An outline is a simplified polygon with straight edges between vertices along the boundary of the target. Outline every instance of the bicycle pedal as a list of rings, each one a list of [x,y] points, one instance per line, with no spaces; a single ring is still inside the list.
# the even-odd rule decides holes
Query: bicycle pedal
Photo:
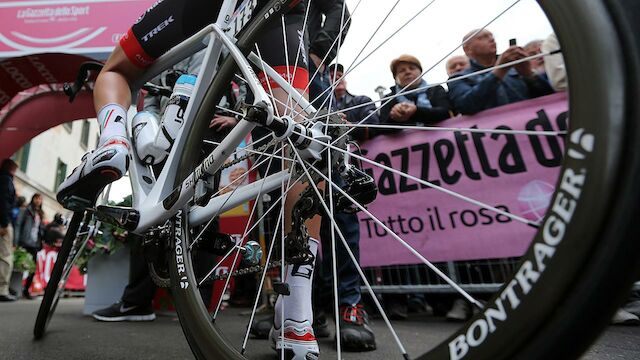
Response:
[[[138,224],[140,217],[139,212],[133,208],[101,205],[97,207],[96,216],[99,220],[108,224],[117,226],[129,231],[135,230]]]
[[[280,295],[284,296],[288,296],[290,295],[290,291],[289,286],[287,283],[277,282],[274,281],[272,285],[273,285],[273,288],[274,292]]]
[[[70,210],[74,212],[84,211],[92,207],[94,203],[93,201],[82,198],[75,196],[71,196],[64,199],[62,203],[63,207]]]

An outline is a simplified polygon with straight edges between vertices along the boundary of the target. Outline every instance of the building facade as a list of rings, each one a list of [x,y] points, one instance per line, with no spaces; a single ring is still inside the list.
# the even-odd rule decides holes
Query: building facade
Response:
[[[96,147],[99,133],[97,120],[93,119],[82,119],[51,128],[34,138],[11,157],[20,166],[14,180],[17,196],[24,196],[28,204],[34,192],[41,193],[43,197],[43,208],[47,221],[51,221],[56,213],[70,215],[69,211],[65,209],[56,201],[55,194],[60,184],[80,162],[83,155],[90,150]]]

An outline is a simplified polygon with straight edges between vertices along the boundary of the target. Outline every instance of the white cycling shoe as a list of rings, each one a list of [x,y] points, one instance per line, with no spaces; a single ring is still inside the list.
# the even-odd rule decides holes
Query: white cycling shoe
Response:
[[[58,202],[67,208],[71,207],[72,197],[82,199],[94,204],[98,196],[106,185],[119,179],[126,173],[129,165],[129,150],[130,146],[127,139],[119,137],[114,137],[106,142],[101,146],[94,150],[85,154],[82,158],[82,163],[78,166],[72,172],[59,187],[57,198]]]
[[[284,342],[282,339],[282,331],[275,328],[276,324],[271,328],[269,336],[271,347],[279,353],[283,348],[285,353],[285,359],[290,360],[317,360],[319,357],[319,348],[313,330],[311,323],[308,321],[299,322],[288,319],[284,321]]]

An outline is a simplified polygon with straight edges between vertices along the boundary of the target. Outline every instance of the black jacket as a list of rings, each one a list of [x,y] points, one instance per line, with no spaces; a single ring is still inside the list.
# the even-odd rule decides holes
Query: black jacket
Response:
[[[441,85],[426,88],[427,97],[432,104],[432,108],[424,109],[419,107],[416,113],[405,123],[399,123],[392,120],[389,117],[391,109],[398,103],[397,98],[393,98],[391,101],[383,100],[383,103],[387,101],[389,102],[380,109],[380,124],[403,125],[415,125],[432,124],[446,119],[450,117],[450,103],[447,93]],[[391,92],[385,95],[385,98],[396,94],[398,87],[394,85]],[[386,130],[377,132],[380,133],[394,132],[398,130]]]
[[[347,92],[345,96],[339,100],[336,101],[336,106],[337,110],[341,110],[346,109],[360,105],[364,105],[346,111],[347,120],[351,123],[360,123],[363,119],[367,119],[362,124],[379,124],[379,119],[375,105],[369,97],[365,96],[355,96]],[[364,141],[371,137],[369,129],[359,127],[361,128],[356,128],[349,133],[352,138],[359,141]]]
[[[343,0],[323,0],[319,1],[312,1],[309,11],[308,18],[308,31],[310,42],[309,53],[313,53],[322,59],[328,54],[325,64],[331,63],[337,54],[338,42],[333,45],[340,32],[341,26],[341,21],[344,28],[342,34],[342,40],[338,40],[343,44],[350,22],[346,21],[350,19],[350,14],[347,7],[344,11],[344,22],[342,19],[343,6],[346,6]],[[325,19],[323,24],[323,14]]]
[[[15,206],[16,201],[16,197],[15,190],[13,182],[13,176],[5,171],[0,171],[0,227],[4,228],[11,224],[12,216],[11,216],[13,207]]]

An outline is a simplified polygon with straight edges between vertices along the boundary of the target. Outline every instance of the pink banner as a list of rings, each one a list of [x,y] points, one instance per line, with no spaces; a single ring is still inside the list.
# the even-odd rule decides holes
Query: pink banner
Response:
[[[535,222],[541,221],[555,186],[563,153],[563,138],[558,136],[494,133],[472,133],[468,131],[439,131],[414,130],[378,137],[362,146],[367,158],[427,181],[448,190]],[[522,256],[536,231],[533,227],[437,189],[429,187],[373,165],[364,163],[365,170],[373,174],[379,188],[378,199],[368,207],[384,224],[429,260],[435,262]],[[568,104],[566,94],[556,94],[489,110],[473,116],[458,117],[437,124],[438,127],[516,130],[553,131],[566,129]],[[361,265],[368,266],[420,263],[420,261],[377,223],[360,211],[361,251]]]
[[[58,0],[49,1],[7,1],[0,3],[0,57],[11,57],[44,52],[86,53],[110,52],[121,37],[136,20],[156,0],[86,0],[80,1]]]

